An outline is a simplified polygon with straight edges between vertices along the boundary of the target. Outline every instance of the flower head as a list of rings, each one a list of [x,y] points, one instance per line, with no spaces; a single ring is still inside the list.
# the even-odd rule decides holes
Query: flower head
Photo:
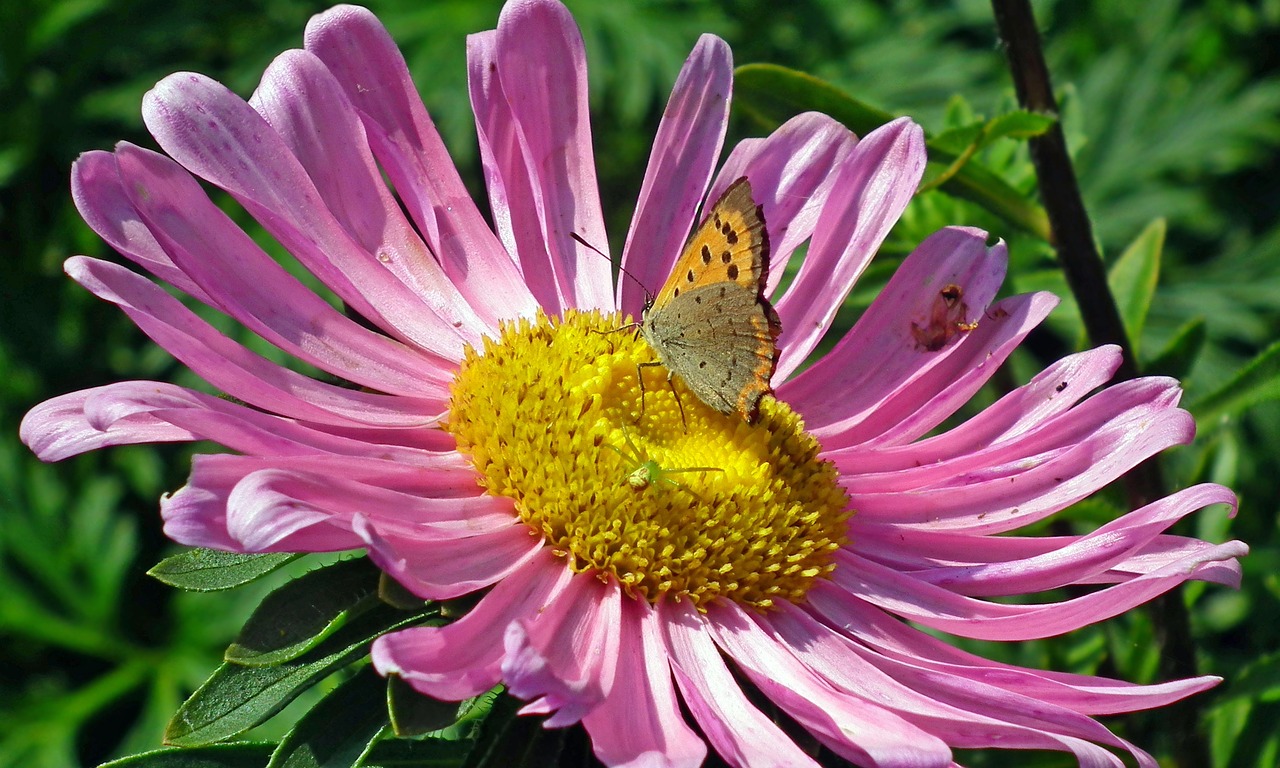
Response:
[[[1216,684],[1209,676],[1148,686],[1002,665],[961,651],[901,620],[968,638],[1019,640],[1057,635],[1114,616],[1190,579],[1235,583],[1243,544],[1213,545],[1163,532],[1206,504],[1235,504],[1227,488],[1203,484],[1163,498],[1083,536],[1005,536],[1079,501],[1162,449],[1191,440],[1193,425],[1172,379],[1141,378],[1088,395],[1114,374],[1120,354],[1110,346],[1067,357],[965,422],[938,432],[1056,303],[1047,293],[994,299],[1005,273],[1006,248],[976,229],[946,228],[919,245],[849,334],[801,372],[848,292],[915,191],[925,163],[921,129],[902,118],[860,139],[823,114],[801,114],[765,138],[741,142],[720,162],[732,86],[731,52],[721,39],[704,35],[688,58],[662,119],[621,260],[635,280],[613,283],[609,264],[580,243],[607,244],[591,146],[583,42],[567,10],[552,0],[512,1],[493,30],[468,39],[469,77],[493,226],[468,196],[388,34],[368,10],[343,5],[314,18],[301,49],[279,56],[248,103],[200,74],[173,74],[145,97],[144,120],[168,157],[128,144],[79,158],[71,182],[84,219],[122,255],[307,364],[356,386],[338,386],[274,364],[221,334],[154,282],[117,264],[76,256],[65,267],[74,280],[122,309],[151,337],[231,400],[159,382],[122,382],[51,399],[26,416],[22,437],[46,461],[129,442],[212,440],[234,452],[196,456],[188,484],[161,502],[166,534],[186,544],[246,552],[364,550],[385,571],[422,598],[446,599],[488,589],[469,613],[448,626],[401,629],[375,642],[373,664],[437,699],[465,699],[502,683],[553,727],[582,721],[605,764],[699,764],[709,745],[733,765],[815,765],[743,692],[743,678],[832,751],[861,765],[951,765],[951,748],[1062,749],[1089,765],[1121,765],[1108,746],[1155,764],[1092,717],[1160,706]],[[625,326],[642,312],[645,288],[663,284],[702,208],[743,176],[761,208],[774,261],[764,288],[781,321],[776,372],[756,425],[702,404],[683,382],[654,369],[655,351]],[[197,177],[226,191],[365,324],[350,319],[280,266],[209,199]],[[1098,589],[1067,600],[1011,604],[988,599],[1093,584]],[[789,258],[807,243],[807,256],[784,292],[777,289]]]

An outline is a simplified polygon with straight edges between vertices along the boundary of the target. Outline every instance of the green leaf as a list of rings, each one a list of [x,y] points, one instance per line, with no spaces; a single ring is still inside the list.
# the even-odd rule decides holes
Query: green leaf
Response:
[[[166,743],[178,746],[198,746],[227,739],[266,720],[319,680],[365,655],[370,645],[378,636],[408,625],[422,623],[435,616],[434,611],[407,615],[388,606],[379,606],[350,622],[309,652],[288,662],[273,667],[248,667],[224,662],[179,709],[170,723],[165,735]]]
[[[447,702],[432,698],[417,691],[400,677],[394,674],[389,676],[386,691],[386,701],[390,714],[390,722],[395,735],[402,737],[415,737],[444,730],[456,724],[464,711],[458,702]],[[468,737],[450,733],[451,740]]]
[[[236,640],[226,651],[224,660],[246,666],[266,666],[278,664],[297,657],[331,635],[354,617],[378,604],[377,592],[381,573],[366,557],[342,561],[310,572],[289,582],[267,596],[248,619]]]
[[[151,568],[147,573],[165,584],[189,591],[205,592],[230,589],[254,581],[301,556],[292,553],[244,554],[197,548],[167,558]]]
[[[268,743],[242,743],[214,745],[197,748],[167,748],[134,755],[102,764],[99,768],[261,768],[269,758],[275,745]]]
[[[388,684],[370,665],[366,665],[322,700],[304,716],[283,739],[266,768],[350,768],[369,752],[388,723],[386,702]]]
[[[1197,317],[1189,321],[1177,330],[1174,335],[1157,356],[1143,366],[1144,373],[1154,375],[1162,375],[1181,379],[1185,379],[1204,348],[1207,337],[1207,325],[1203,317]]]
[[[1252,406],[1265,401],[1280,399],[1280,341],[1271,345],[1246,365],[1224,386],[1193,404],[1189,409],[1196,417],[1199,428],[1204,429],[1223,418],[1235,415]]]
[[[1108,284],[1117,303],[1127,335],[1134,350],[1137,355],[1146,319],[1155,293],[1158,280],[1162,253],[1167,227],[1164,219],[1156,219],[1150,223],[1126,249],[1109,271]]]
[[[801,72],[777,65],[751,64],[735,69],[734,104],[767,128],[772,129],[794,116],[807,111],[818,111],[830,115],[861,136],[891,121],[894,116],[857,100],[827,82]],[[948,193],[971,201],[1044,240],[1049,240],[1050,229],[1046,212],[988,169],[977,163],[970,162],[963,165],[941,188]],[[947,165],[955,161],[960,153],[928,141],[929,160]]]
[[[499,696],[484,723],[476,746],[471,752],[465,765],[469,768],[549,768],[566,764],[568,760],[562,760],[568,735],[573,729],[562,728],[549,730],[542,728],[543,717],[521,716],[516,713],[523,704],[510,695]]]
[[[1023,110],[1014,110],[992,118],[986,125],[983,147],[1000,138],[1023,140],[1043,135],[1058,121],[1054,116]]]
[[[462,768],[467,757],[467,751],[457,743],[430,739],[420,740],[406,740],[394,739],[379,742],[372,751],[360,764],[361,768]]]

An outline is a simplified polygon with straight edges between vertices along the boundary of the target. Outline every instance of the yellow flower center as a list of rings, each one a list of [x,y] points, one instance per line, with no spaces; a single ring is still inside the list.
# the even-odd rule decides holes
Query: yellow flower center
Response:
[[[701,402],[676,378],[669,382],[653,351],[616,315],[569,311],[561,321],[540,316],[503,324],[497,340],[485,338],[483,351],[468,349],[454,383],[447,429],[473,462],[488,493],[511,497],[522,520],[576,571],[616,579],[631,595],[655,602],[665,594],[703,606],[719,597],[763,609],[779,599],[800,602],[814,581],[832,572],[832,553],[847,543],[848,497],[838,484],[835,466],[818,458],[820,448],[791,408],[769,397],[762,400],[759,421],[752,426],[736,415],[722,415]]]

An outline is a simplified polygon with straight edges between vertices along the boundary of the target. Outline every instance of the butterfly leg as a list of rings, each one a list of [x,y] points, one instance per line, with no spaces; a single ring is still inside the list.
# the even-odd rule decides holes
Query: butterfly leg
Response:
[[[639,417],[637,419],[637,423],[643,418],[645,411],[645,390],[643,372],[643,368],[650,367],[656,367],[662,364],[658,362],[642,362],[637,364],[637,379],[641,397],[641,404]]]

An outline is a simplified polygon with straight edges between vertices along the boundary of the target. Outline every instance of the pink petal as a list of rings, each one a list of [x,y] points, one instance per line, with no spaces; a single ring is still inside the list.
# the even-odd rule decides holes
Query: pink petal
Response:
[[[819,765],[795,744],[780,728],[749,701],[728,669],[708,630],[705,619],[687,602],[664,601],[659,608],[665,644],[671,659],[671,666],[685,703],[716,752],[732,765],[766,768],[786,768]]]
[[[590,735],[595,755],[608,766],[687,766],[694,768],[701,765],[707,753],[706,745],[684,722],[671,680],[671,671],[660,632],[658,615],[646,601],[624,598],[621,607],[617,672],[612,688],[604,700],[582,719]]]
[[[1114,387],[1055,420],[1053,426],[1031,433],[1011,444],[913,470],[842,479],[862,519],[856,525],[878,522],[916,525],[927,529],[990,533],[1012,530],[1045,517],[1091,494],[1147,458],[1170,446],[1191,441],[1195,424],[1190,415],[1146,394],[1155,385],[1176,386],[1176,382],[1145,379]],[[1092,408],[1093,400],[1115,402],[1136,389],[1138,402],[1113,414],[1104,407]],[[1176,399],[1177,389],[1169,393]]]
[[[372,662],[382,675],[397,674],[421,693],[441,700],[461,700],[487,691],[500,682],[505,628],[521,617],[533,616],[549,606],[568,584],[573,575],[562,561],[552,557],[548,551],[544,550],[530,558],[508,577],[500,581],[462,618],[445,626],[411,628],[381,636],[372,647]]]
[[[869,701],[876,702],[957,748],[1049,749],[1072,752],[1082,765],[1123,767],[1122,761],[1086,740],[1133,749],[1100,724],[1083,715],[967,679],[916,670],[910,666],[874,655],[790,604],[783,604],[778,611],[754,619],[803,663],[838,689]],[[1142,764],[1157,768],[1145,753],[1135,752]]]
[[[1121,361],[1118,346],[1105,346],[1061,359],[1033,378],[1031,382],[1015,389],[962,424],[941,434],[901,445],[881,445],[877,442],[826,451],[823,456],[862,475],[919,467],[1005,443],[1030,429],[1039,427],[1051,418],[1073,406],[1084,396],[1110,379]]]
[[[71,178],[72,196],[82,217],[112,248],[177,288],[211,306],[217,304],[172,261],[141,219],[129,200],[121,181],[115,155],[105,151],[93,151],[82,154],[73,165]]]
[[[503,318],[534,315],[536,305],[515,264],[484,221],[451,160],[412,83],[402,55],[383,26],[369,10],[344,4],[312,18],[307,27],[304,45],[327,65],[359,112],[375,155],[397,190],[401,200],[442,267],[474,310],[493,328]]]
[[[85,257],[74,257],[67,262],[66,273],[98,297],[117,304],[151,338],[212,385],[237,398],[265,410],[300,419],[335,425],[398,427],[425,427],[435,422],[445,407],[444,401],[369,393],[323,383],[276,365],[221,334],[154,283],[121,266]]]
[[[488,328],[458,292],[405,217],[383,180],[369,148],[363,126],[340,86],[318,58],[310,53],[296,50],[282,54],[270,65],[250,102],[284,140],[314,184],[327,209],[365,252],[374,255],[392,276],[410,288],[432,318],[440,319],[434,331],[445,338],[454,333],[473,346]]]
[[[721,601],[708,612],[707,623],[719,646],[761,691],[826,745],[842,757],[863,764],[877,766],[943,767],[952,765],[950,749],[945,742],[877,705],[838,692],[801,664],[778,642],[761,631],[736,604]]]
[[[944,641],[920,631],[860,600],[854,599],[830,582],[818,582],[809,594],[809,605],[829,624],[837,627],[861,644],[888,658],[925,669],[940,671],[1065,707],[1084,714],[1114,714],[1160,707],[1207,689],[1221,681],[1215,677],[1204,677],[1152,685],[1138,685],[1107,678],[1022,668],[989,660],[961,650]]]
[[[118,387],[120,383],[71,393],[46,400],[33,408],[23,417],[19,431],[20,439],[43,461],[52,462],[109,446],[198,440],[198,436],[187,430],[145,413],[117,420],[103,428],[95,425],[85,416],[84,405],[90,398]],[[126,385],[163,386],[156,382],[122,382]]]
[[[858,551],[873,560],[936,585],[970,596],[1029,594],[1072,584],[1112,582],[1117,580],[1104,578],[1108,571],[1126,565],[1164,531],[1192,512],[1213,504],[1237,504],[1234,494],[1220,485],[1202,484],[1172,495],[1118,518],[1086,535],[1075,537],[1016,537],[976,536],[913,530],[901,538],[895,530],[882,537],[878,525],[856,535]],[[1167,563],[1211,546],[1204,542],[1194,550],[1167,550],[1161,558],[1150,558],[1141,572],[1150,572]],[[1013,554],[1010,549],[1036,549],[1035,553]],[[952,559],[962,560],[954,566],[947,562]],[[879,554],[890,553],[887,561]]]
[[[235,486],[251,474],[265,470],[284,470],[346,479],[383,488],[435,498],[447,498],[474,495],[476,488],[474,472],[457,454],[439,456],[427,464],[409,464],[375,458],[326,454],[260,457],[219,454],[194,456],[189,484],[161,500],[161,512],[167,536],[183,544],[244,552],[244,547],[227,529],[227,501]],[[348,532],[343,534],[341,549],[354,549],[364,546],[363,540]]]
[[[371,456],[415,466],[429,466],[438,460],[440,453],[405,447],[380,445],[321,432],[303,424],[268,414],[210,395],[169,384],[149,382],[125,382],[100,389],[84,403],[85,416],[93,427],[106,431],[116,422],[145,413],[195,434],[201,439],[211,440],[243,453],[279,457],[325,452],[361,456]]]
[[[288,353],[346,379],[386,393],[444,398],[450,378],[442,361],[432,359],[407,346],[355,324],[287,273],[211,202],[192,177],[167,158],[126,144],[116,150],[122,176],[136,208],[173,260],[215,300],[215,305]]]
[[[1059,602],[1039,605],[1011,605],[988,602],[962,596],[876,564],[846,552],[838,552],[833,582],[849,592],[850,598],[859,598],[913,621],[953,634],[978,639],[1008,641],[1050,637],[1113,617],[1144,603],[1186,581],[1202,563],[1244,556],[1249,549],[1240,542],[1230,542],[1212,548],[1194,557],[1176,561],[1149,573],[1087,595]]]
[[[845,159],[831,188],[831,195],[822,209],[808,253],[788,291],[775,305],[784,329],[790,331],[781,337],[777,379],[784,380],[814,349],[832,323],[841,304],[914,194],[926,164],[923,130],[906,118],[900,118],[866,135]]]
[[[579,31],[567,10],[559,3],[532,0],[504,5],[496,32],[472,37],[467,48],[472,99],[495,219],[506,236],[508,249],[516,253],[527,281],[542,305],[555,312],[568,307],[607,309],[613,307],[611,269],[608,261],[580,246],[569,236],[574,232],[603,250],[607,241],[599,199],[590,134],[585,53]]]
[[[228,532],[249,551],[317,551],[315,544],[304,538],[316,521],[348,531],[356,515],[362,515],[381,532],[441,542],[502,532],[518,523],[510,499],[483,494],[469,497],[433,498],[383,488],[337,476],[266,468],[251,474],[238,483],[228,498]]]
[[[322,197],[284,141],[257,112],[218,82],[196,74],[180,73],[164,78],[143,99],[143,116],[149,130],[167,153],[189,170],[230,192],[287,250],[364,318],[396,337],[452,361],[460,360],[464,341],[450,322],[427,311],[413,291],[394,277],[374,254],[362,249],[323,205]]]
[[[531,701],[520,713],[551,714],[543,726],[549,728],[566,726],[577,722],[603,700],[612,687],[618,660],[621,593],[617,584],[605,584],[593,576],[577,573],[566,589],[535,616],[516,620],[507,626],[504,638],[505,655],[502,665],[503,678],[511,694]]]
[[[412,592],[426,599],[439,600],[450,599],[493,584],[507,577],[529,558],[542,549],[542,541],[525,525],[513,525],[493,533],[458,539],[434,539],[417,533],[407,536],[397,530],[384,530],[362,514],[352,520],[353,531],[365,542],[371,559],[384,571]]]
[[[647,292],[656,293],[667,278],[693,226],[694,217],[722,147],[727,126],[732,86],[732,53],[723,40],[711,35],[701,36],[681,70],[659,125],[623,252],[622,265],[635,279],[619,278],[618,305],[624,313],[638,318]]]
[[[931,236],[908,257],[852,330],[821,360],[777,388],[778,396],[800,410],[810,431],[824,435],[843,431],[878,412],[887,396],[923,375],[958,344],[935,353],[920,348],[911,323],[927,324],[945,286],[953,284],[963,287],[968,308],[967,321],[976,319],[998,288],[1004,276],[1005,260],[1003,249],[987,249],[984,231],[948,227]],[[867,365],[869,359],[876,359],[876,365]]]
[[[880,407],[861,422],[844,430],[835,440],[841,445],[873,440],[884,446],[904,443],[922,436],[951,416],[973,397],[1007,358],[1058,304],[1058,298],[1048,292],[1011,297],[992,305],[978,328],[964,334],[958,343],[938,355],[936,362],[919,376],[902,384],[884,398]]]

